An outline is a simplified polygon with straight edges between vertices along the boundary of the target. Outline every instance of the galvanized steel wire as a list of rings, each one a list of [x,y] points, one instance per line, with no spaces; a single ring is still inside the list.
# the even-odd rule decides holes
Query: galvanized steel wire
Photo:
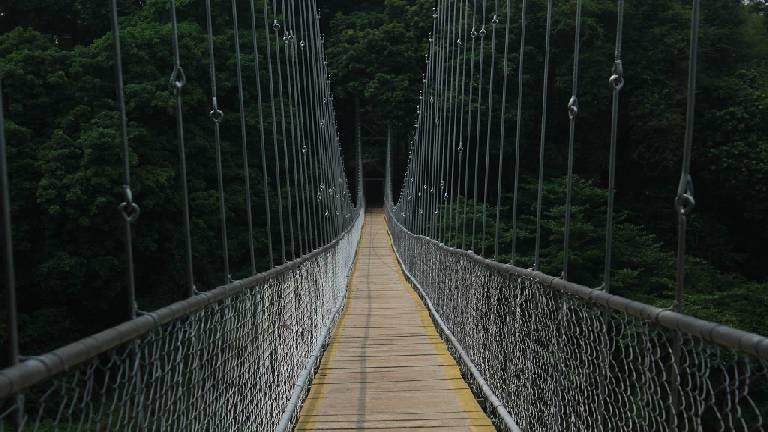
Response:
[[[140,208],[134,200],[133,193],[131,189],[130,150],[128,138],[128,130],[124,86],[124,82],[117,1],[112,0],[110,4],[113,53],[115,65],[115,82],[117,102],[119,113],[121,150],[123,166],[123,202],[118,206],[124,220],[126,256],[126,268],[127,286],[126,299],[128,304],[127,309],[127,320],[136,317],[137,309],[135,297],[135,278],[133,252],[133,240],[132,225],[139,218]]]
[[[198,292],[194,275],[182,92],[188,78],[182,67],[177,2],[169,0],[172,70],[169,82],[174,97],[179,158],[178,176],[185,243],[186,299],[152,312],[137,311],[132,253],[132,226],[140,213],[131,189],[131,166],[117,2],[110,1],[123,174],[123,202],[119,207],[125,223],[128,314],[127,322],[40,356],[26,358],[13,349],[11,367],[0,372],[0,430],[55,430],[78,431],[109,430],[230,430],[257,431],[291,427],[346,295],[346,288],[363,222],[362,179],[358,179],[357,204],[353,204],[341,154],[316,7],[308,2],[264,0],[265,33],[257,29],[256,1],[250,1],[250,18],[257,101],[246,100],[248,55],[241,55],[238,3],[222,4],[205,0],[203,12],[208,74],[210,85],[210,117],[213,123],[216,176],[224,285],[206,292]],[[224,115],[217,84],[220,79],[234,80],[238,110],[247,233],[248,278],[232,281],[226,220],[229,212],[224,195]],[[246,115],[255,103],[257,111],[270,270],[257,274],[249,152],[251,128]],[[14,288],[10,217],[2,105],[0,97],[0,171],[7,273],[10,288]],[[235,72],[226,78],[215,66],[219,42],[214,27],[230,20]],[[277,195],[282,263],[274,268],[271,219],[273,197]],[[10,342],[17,348],[16,307],[12,294],[8,299]],[[267,62],[270,99],[262,100],[262,63]],[[272,133],[269,138],[261,104],[266,102],[271,108]],[[273,142],[275,163],[268,168],[267,139]],[[288,218],[283,222],[283,206],[287,206]]]
[[[538,272],[542,243],[544,167],[547,139],[550,39],[559,23],[552,23],[553,9],[558,2],[546,1],[542,93],[535,214],[536,235],[532,270],[515,266],[519,233],[518,217],[523,121],[527,0],[520,0],[517,109],[511,217],[511,250],[500,251],[498,231],[501,211],[507,60],[506,40],[504,50],[501,119],[494,117],[495,38],[486,54],[486,1],[439,0],[435,10],[424,81],[405,178],[399,195],[392,196],[392,178],[386,178],[385,207],[392,242],[404,271],[422,297],[476,393],[501,429],[533,431],[585,430],[594,431],[765,431],[768,417],[768,338],[681,314],[685,281],[685,234],[688,217],[694,205],[691,169],[700,6],[699,0],[692,0],[686,128],[680,181],[675,201],[678,223],[677,283],[676,300],[671,309],[662,309],[609,294],[613,247],[614,193],[616,188],[620,92],[625,84],[623,65],[624,0],[615,0],[616,23],[613,65],[606,94],[611,96],[610,138],[608,155],[608,196],[603,283],[597,290],[568,282],[574,158],[582,32],[582,0],[575,0],[572,87],[566,114],[569,126],[562,275],[555,277]],[[493,141],[498,139],[499,159],[495,234],[486,236],[487,184],[491,175],[488,158]],[[459,186],[446,204],[431,193],[443,181],[445,172],[458,174],[448,181]],[[494,257],[511,254],[511,264],[503,264],[481,257],[492,240]],[[455,98],[459,116],[440,117],[439,112]],[[480,164],[480,127],[486,127],[485,169]],[[458,40],[451,20],[438,17],[465,9],[459,19]],[[449,86],[460,67],[464,86]],[[493,10],[491,36],[495,35],[499,9]],[[510,3],[506,5],[507,19],[500,23],[509,31]],[[497,120],[500,138],[488,132]],[[445,150],[459,153],[456,159],[445,158]],[[470,62],[469,77],[464,79],[466,62]],[[460,48],[463,40],[472,41],[469,48]],[[477,187],[484,182],[482,203]],[[460,133],[443,135],[444,128]]]
[[[6,365],[14,366],[20,361],[19,352],[18,319],[16,293],[16,283],[11,215],[7,155],[7,148],[5,132],[5,112],[2,79],[0,79],[0,201],[2,222],[4,267],[6,290],[6,320],[5,324],[8,332]],[[24,401],[22,395],[16,395],[8,411],[4,415],[13,426],[21,425],[23,421],[23,407]]]
[[[475,393],[488,398],[471,377],[475,368],[516,425],[523,431],[732,431],[763,431],[768,418],[765,391],[768,385],[768,339],[607,294],[603,292],[565,282],[537,272],[493,262],[407,231],[389,210],[388,223],[394,246],[404,268],[434,309],[436,315],[457,342],[449,346],[458,359],[460,349],[470,361],[458,362]],[[501,419],[498,407],[485,407],[502,431],[510,426]],[[678,409],[670,409],[674,399],[678,401]]]
[[[363,218],[356,215],[355,221],[337,241],[303,258],[258,275],[172,305],[102,333],[0,372],[0,401],[21,393],[27,397],[23,430],[94,431],[98,430],[187,431],[259,431],[274,430],[286,410],[294,387],[303,371],[318,365],[306,363],[327,342],[320,337],[334,324],[345,298],[348,275],[354,259]],[[6,421],[11,412],[0,413],[0,430],[8,430]]]

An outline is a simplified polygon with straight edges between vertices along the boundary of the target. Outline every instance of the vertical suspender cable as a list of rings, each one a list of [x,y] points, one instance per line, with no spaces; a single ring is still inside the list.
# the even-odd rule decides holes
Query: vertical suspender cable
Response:
[[[676,265],[676,288],[674,309],[681,313],[684,307],[683,298],[683,293],[685,281],[685,265],[687,218],[694,209],[695,203],[692,177],[690,173],[694,127],[697,66],[700,11],[700,0],[693,0],[691,16],[691,27],[686,115],[686,126],[681,176],[675,201],[678,223],[678,241]]]
[[[302,244],[301,227],[299,220],[299,214],[298,200],[296,204],[296,228],[295,243],[298,243],[298,254],[294,243],[293,216],[293,199],[298,197],[298,190],[296,166],[296,150],[297,138],[295,112],[293,98],[293,83],[291,79],[291,58],[296,54],[296,38],[294,34],[296,27],[295,18],[293,14],[293,9],[287,9],[283,0],[283,16],[285,20],[285,27],[282,32],[289,34],[288,40],[282,38],[285,45],[285,83],[288,105],[288,120],[290,124],[291,150],[288,150],[287,135],[283,142],[283,152],[285,156],[285,175],[288,188],[288,218],[290,222],[291,254],[292,260],[301,255]],[[289,166],[290,155],[293,155],[293,176],[293,194],[291,194],[291,172]],[[282,73],[280,73],[279,54],[278,55],[278,76],[282,78]],[[282,102],[282,83],[280,89]]]
[[[461,53],[461,96],[458,102],[459,106],[458,114],[459,118],[458,147],[458,169],[456,189],[456,201],[457,207],[455,211],[455,240],[457,247],[460,243],[459,238],[459,217],[463,212],[459,212],[461,204],[458,198],[461,190],[461,180],[463,175],[466,183],[467,172],[462,170],[462,162],[465,158],[464,137],[464,111],[466,80],[466,35],[468,24],[468,5],[466,0],[462,2],[463,29],[460,29],[460,35],[457,40],[457,44]],[[464,210],[466,207],[466,189],[464,192]],[[466,168],[466,161],[464,165]]]
[[[282,263],[286,262],[285,243],[285,239],[283,223],[282,200],[282,190],[280,174],[277,128],[277,117],[275,107],[275,103],[274,81],[272,68],[271,49],[271,43],[269,34],[268,15],[268,4],[269,0],[264,0],[264,17],[266,44],[267,50],[266,54],[269,78],[270,102],[272,117],[272,133],[275,163],[276,181],[276,192],[278,203],[278,218],[281,246],[281,251]],[[275,14],[272,26],[276,40],[278,37],[280,25]]]
[[[175,0],[169,0],[169,4],[171,17],[172,35],[172,46],[174,58],[174,69],[170,78],[170,84],[176,96],[176,109],[177,131],[179,142],[180,174],[180,180],[182,192],[182,205],[185,240],[185,253],[187,284],[187,297],[194,296],[196,291],[194,281],[194,276],[192,256],[192,248],[187,171],[182,99],[181,95],[182,89],[186,83],[186,77],[180,63],[180,58],[178,36],[178,29]]]
[[[307,171],[309,167],[307,141],[311,135],[307,125],[309,121],[309,114],[310,106],[305,102],[307,89],[306,82],[301,79],[304,76],[299,72],[300,67],[298,58],[298,54],[295,50],[292,57],[294,65],[293,72],[295,87],[295,98],[297,101],[297,111],[300,148],[297,155],[298,163],[298,182],[300,182],[301,196],[301,209],[300,214],[303,219],[307,236],[305,244],[308,251],[317,246],[319,237],[314,215],[315,202],[312,198],[312,193],[310,183],[310,173]]]
[[[324,183],[321,171],[321,156],[320,142],[316,140],[308,147],[307,156],[307,165],[309,170],[311,198],[315,205],[315,223],[318,230],[318,244],[323,244],[329,241],[329,235],[327,221],[325,221],[324,214],[322,196],[320,189],[320,185]],[[305,97],[307,101],[308,113],[307,118],[308,122],[307,126],[309,135],[313,138],[319,136],[317,125],[318,120],[316,112],[312,109],[314,106],[314,95],[319,81],[325,78],[321,76],[312,63],[312,59],[307,55],[302,56],[302,77],[304,81],[305,93]]]
[[[232,0],[231,4],[232,8],[233,30],[235,53],[236,72],[238,92],[238,98],[240,114],[240,123],[242,143],[243,171],[245,190],[246,212],[248,227],[248,233],[249,255],[252,275],[256,274],[252,209],[249,168],[249,162],[247,148],[247,140],[243,85],[240,46],[238,19],[236,0]]]
[[[441,214],[442,241],[450,246],[451,240],[451,236],[452,206],[448,204],[448,199],[452,198],[453,190],[453,180],[456,150],[455,149],[456,131],[457,127],[456,118],[456,105],[458,101],[458,97],[457,92],[459,83],[457,81],[459,75],[458,70],[459,62],[458,60],[459,48],[452,48],[455,44],[454,40],[455,34],[461,26],[460,18],[457,12],[457,8],[458,0],[453,2],[452,25],[446,37],[446,44],[449,50],[453,54],[448,64],[451,75],[449,79],[450,83],[450,89],[448,97],[448,106],[447,119],[450,119],[449,126],[446,136],[446,160],[445,179],[441,179],[440,197],[441,205],[444,210]]]
[[[289,172],[288,163],[289,155],[292,155],[293,181],[293,198],[289,194],[288,198],[289,202],[295,201],[296,242],[298,243],[298,253],[294,253],[295,257],[303,254],[303,243],[307,239],[303,237],[301,230],[301,215],[300,190],[297,165],[298,159],[298,146],[301,141],[301,133],[299,129],[299,118],[296,87],[298,84],[295,79],[295,62],[293,61],[297,56],[296,44],[295,40],[299,38],[300,24],[297,24],[294,15],[293,3],[291,1],[288,14],[284,12],[284,16],[293,18],[290,31],[292,35],[296,33],[295,38],[291,43],[286,45],[285,58],[285,63],[288,103],[289,120],[291,125],[291,151],[286,151],[286,176]],[[286,20],[286,31],[288,28],[289,24]],[[304,46],[303,41],[301,47],[303,52]],[[292,49],[288,49],[288,45],[292,46]],[[290,66],[294,66],[293,70]],[[290,213],[293,213],[292,208]],[[285,5],[283,7],[285,11]]]
[[[444,1],[443,6],[444,17],[442,21],[445,28],[441,35],[441,45],[444,45],[441,63],[441,76],[442,86],[440,94],[441,113],[439,126],[440,132],[438,144],[439,154],[438,160],[439,168],[434,186],[434,198],[435,204],[434,208],[436,232],[435,237],[438,241],[444,242],[442,235],[443,229],[443,212],[440,211],[443,201],[446,173],[452,147],[448,139],[450,127],[448,123],[449,112],[452,90],[451,43],[452,37],[451,33],[453,20],[455,15],[450,13],[449,1]]]
[[[277,30],[275,33],[275,45],[276,67],[278,78],[278,92],[280,103],[281,122],[282,134],[282,143],[284,159],[284,167],[286,186],[288,214],[289,239],[292,259],[295,259],[294,233],[293,226],[291,190],[290,174],[289,167],[287,145],[288,137],[286,131],[286,125],[284,101],[282,72],[280,50],[280,42]],[[283,6],[284,25],[283,30],[284,36],[283,40],[285,45],[286,55],[293,40],[293,36],[289,33],[288,24],[288,15]],[[279,165],[279,152],[276,152],[276,164]],[[275,1],[272,6],[276,10],[277,1]],[[275,10],[274,15],[276,21],[277,15]]]
[[[437,240],[447,244],[445,237],[446,227],[446,208],[448,193],[447,189],[449,170],[453,162],[453,142],[451,138],[451,132],[453,128],[453,122],[449,121],[452,117],[455,72],[452,63],[456,63],[453,47],[453,32],[456,25],[456,11],[455,2],[451,12],[450,2],[446,2],[445,7],[446,15],[450,14],[445,20],[447,27],[444,38],[446,57],[445,66],[447,70],[442,100],[443,104],[443,115],[440,123],[444,125],[441,143],[440,147],[443,149],[443,154],[439,179],[440,188],[434,187],[437,200],[438,218],[438,231]]]
[[[416,167],[413,199],[416,212],[414,212],[416,233],[423,234],[422,230],[423,226],[424,202],[423,194],[426,187],[424,180],[426,171],[426,166],[425,157],[428,152],[428,145],[431,128],[430,126],[432,119],[431,115],[432,111],[432,105],[429,101],[431,96],[432,72],[432,64],[429,59],[433,56],[433,46],[430,32],[430,37],[427,54],[425,56],[426,68],[426,72],[423,77],[423,113],[418,130],[419,134],[416,138],[415,146],[417,150]],[[433,17],[433,34],[436,29],[436,21]]]
[[[521,11],[521,33],[518,72],[518,94],[516,116],[515,158],[515,164],[513,194],[512,217],[512,234],[511,257],[511,264],[514,264],[516,256],[517,236],[517,211],[520,165],[520,147],[521,131],[522,111],[523,77],[526,25],[527,18],[526,14],[527,0],[522,0]]]
[[[609,83],[612,90],[612,107],[610,141],[608,201],[606,215],[605,261],[602,288],[608,293],[610,289],[610,279],[612,255],[614,206],[615,184],[615,165],[619,110],[619,94],[624,84],[623,70],[621,57],[622,55],[622,43],[624,0],[617,0],[617,22],[615,52],[615,59]]]
[[[691,23],[689,57],[686,120],[683,155],[681,174],[675,201],[678,226],[678,237],[676,263],[676,279],[675,300],[672,308],[677,312],[682,313],[684,309],[685,267],[686,247],[687,219],[694,209],[695,205],[693,182],[690,172],[691,166],[695,113],[695,104],[697,72],[698,45],[700,21],[700,0],[693,0],[691,14]],[[675,334],[672,345],[672,359],[669,374],[669,385],[672,390],[670,396],[668,425],[670,430],[676,429],[679,423],[677,417],[681,404],[679,391],[680,383],[679,371],[682,348],[682,340],[680,334]]]
[[[111,0],[111,25],[113,40],[113,47],[115,66],[116,92],[120,118],[120,134],[122,147],[123,169],[123,187],[124,201],[120,204],[119,209],[124,219],[126,248],[127,280],[127,318],[132,319],[136,317],[135,285],[132,236],[132,225],[140,215],[140,208],[134,201],[130,185],[131,181],[130,170],[130,158],[127,131],[127,119],[125,103],[123,71],[117,7],[117,0]]]
[[[488,104],[488,115],[486,138],[485,171],[483,196],[482,225],[482,234],[481,255],[485,255],[487,216],[487,204],[488,182],[490,171],[490,153],[491,129],[493,114],[493,88],[495,67],[496,27],[498,23],[498,0],[494,0],[495,8],[494,15],[491,22],[492,26],[491,45],[491,60],[489,81]]]
[[[2,83],[0,78],[0,204],[2,208],[2,216],[5,269],[5,278],[7,290],[6,298],[7,351],[7,357],[6,368],[15,365],[19,362],[19,347],[15,269],[11,219],[10,196],[7,156],[7,147],[5,135],[5,122]],[[23,398],[22,394],[16,394],[11,420],[15,430],[21,430],[24,422],[23,405]]]
[[[550,55],[550,44],[553,0],[548,0],[547,5],[544,70],[542,94],[542,109],[539,154],[539,167],[536,214],[536,234],[534,258],[534,270],[540,270],[540,256],[542,205],[543,193],[544,169],[544,160],[546,136],[547,111]]]
[[[470,33],[471,40],[470,67],[469,92],[469,97],[467,103],[467,151],[465,165],[465,174],[464,195],[465,197],[462,221],[462,249],[466,249],[466,232],[467,210],[469,199],[469,186],[470,148],[472,132],[472,128],[473,112],[472,108],[473,86],[475,63],[475,40],[477,36],[476,25],[476,16],[477,0],[474,0],[472,10],[473,17],[472,20],[472,27]],[[474,247],[473,240],[470,244],[470,250]],[[474,202],[472,209],[474,214]]]
[[[458,213],[461,177],[462,176],[463,140],[461,135],[463,124],[463,114],[464,86],[462,82],[466,75],[465,70],[465,51],[463,47],[463,29],[466,25],[466,11],[461,0],[457,0],[458,16],[458,24],[456,28],[456,39],[448,42],[456,44],[455,71],[455,98],[453,106],[453,132],[450,144],[452,150],[456,155],[451,165],[451,175],[448,205],[449,213],[449,219],[448,224],[450,228],[448,242],[448,246],[456,246],[458,239]]]
[[[563,280],[568,280],[569,247],[570,235],[570,227],[572,207],[573,162],[574,155],[575,126],[578,113],[578,82],[580,51],[580,41],[582,0],[577,0],[576,5],[576,14],[574,44],[574,51],[572,81],[572,95],[568,104],[569,126],[568,160],[567,164],[566,187],[566,197],[564,231],[563,264],[562,276]]]
[[[304,244],[309,237],[302,234],[302,225],[301,186],[299,184],[299,177],[297,165],[299,161],[299,152],[297,147],[301,141],[300,118],[297,99],[298,95],[297,88],[298,84],[295,77],[295,61],[297,54],[294,48],[291,52],[286,51],[285,61],[286,73],[286,80],[288,84],[288,96],[289,110],[291,125],[291,152],[293,156],[293,179],[294,183],[293,194],[296,201],[296,223],[297,231],[298,255],[303,255],[304,251]],[[290,65],[294,65],[293,71]]]
[[[432,133],[430,139],[430,148],[429,173],[427,180],[425,192],[426,198],[425,219],[427,223],[428,230],[424,234],[434,239],[435,235],[435,221],[433,208],[435,185],[438,181],[437,177],[438,165],[440,161],[441,150],[439,144],[442,128],[441,123],[441,113],[440,106],[442,102],[442,95],[440,91],[442,87],[443,80],[442,69],[444,58],[444,53],[441,45],[439,42],[444,32],[442,22],[448,14],[441,12],[441,7],[442,1],[438,0],[433,16],[435,18],[436,28],[432,35],[432,43],[435,53],[431,61],[434,69],[434,83],[430,100],[432,108],[433,118],[431,124]]]
[[[328,143],[323,138],[322,131],[324,124],[320,110],[320,91],[331,81],[327,70],[322,67],[323,60],[317,50],[308,50],[307,55],[304,56],[308,73],[314,78],[308,86],[310,90],[308,94],[310,106],[314,107],[312,120],[310,124],[312,132],[312,136],[316,138],[317,145],[309,150],[314,150],[316,161],[316,169],[319,185],[318,196],[322,197],[321,208],[318,216],[323,227],[324,243],[331,241],[333,237],[330,215],[331,211],[331,201],[328,193],[333,182],[330,176],[330,166],[327,149]]]
[[[210,112],[210,116],[214,123],[214,130],[216,161],[218,185],[219,204],[221,225],[221,235],[224,265],[224,283],[227,284],[232,280],[229,265],[226,217],[226,208],[223,181],[223,172],[221,151],[220,124],[223,118],[223,113],[218,106],[215,61],[211,9],[211,5],[210,0],[206,0],[205,5],[206,9],[207,31],[207,35],[209,55],[209,69],[211,84],[212,108]]]
[[[426,194],[428,192],[427,185],[430,171],[427,156],[432,154],[430,151],[434,129],[434,85],[436,81],[434,67],[436,58],[433,37],[437,30],[437,12],[433,7],[433,29],[429,39],[429,49],[426,61],[427,65],[425,93],[425,114],[420,149],[421,147],[421,157],[419,163],[419,175],[417,183],[417,198],[419,199],[417,220],[418,234],[427,235],[426,226],[426,217],[425,213],[428,213]]]
[[[454,59],[455,64],[454,83],[454,92],[455,96],[452,105],[452,136],[449,145],[451,153],[456,155],[452,160],[450,164],[450,185],[446,187],[446,193],[444,197],[448,210],[448,233],[447,244],[454,247],[456,239],[456,227],[454,215],[458,213],[454,206],[454,198],[457,194],[458,188],[454,179],[460,179],[461,175],[461,159],[463,155],[463,148],[461,144],[456,145],[457,139],[461,142],[461,135],[457,136],[459,129],[459,124],[463,123],[462,108],[462,101],[464,94],[461,79],[462,81],[463,70],[460,74],[460,67],[463,66],[462,31],[462,25],[465,21],[465,11],[463,7],[458,7],[464,2],[457,0],[454,4],[454,9],[459,9],[458,16],[458,22],[455,32],[458,36],[456,40],[452,39],[455,35],[451,36],[448,41],[449,44],[456,44],[456,55]]]
[[[486,16],[486,1],[482,0],[481,28],[478,34],[480,38],[478,95],[476,139],[475,158],[474,164],[475,168],[473,190],[473,203],[474,205],[472,223],[472,250],[475,250],[476,229],[477,215],[476,209],[478,201],[478,193],[477,189],[478,185],[478,165],[480,150],[481,117],[482,97],[483,71],[484,43],[484,39],[486,32],[484,21]],[[481,238],[481,243],[485,240]]]
[[[123,169],[123,186],[124,200],[118,207],[124,221],[126,245],[127,287],[126,297],[127,305],[127,320],[133,320],[137,314],[137,306],[135,296],[135,281],[132,238],[132,225],[138,218],[140,214],[140,208],[134,201],[131,189],[130,162],[130,157],[127,133],[127,118],[124,91],[124,81],[117,4],[117,0],[111,0],[111,25],[115,66],[116,91],[120,120],[120,135],[122,147]],[[134,349],[130,353],[133,384],[137,387],[141,387],[141,372],[136,345],[132,344]],[[143,423],[143,417],[141,396],[132,402],[137,404],[136,419],[138,424]]]
[[[431,223],[431,189],[430,185],[433,184],[435,158],[437,153],[435,148],[436,136],[438,132],[437,124],[437,108],[438,104],[437,89],[440,83],[440,77],[438,68],[441,56],[441,52],[438,48],[435,40],[441,27],[439,23],[439,12],[437,8],[433,8],[434,30],[430,37],[430,44],[432,52],[430,56],[428,70],[432,70],[432,78],[428,84],[432,84],[429,95],[429,104],[428,104],[430,116],[427,124],[429,126],[426,130],[427,136],[425,154],[430,155],[429,160],[425,159],[426,169],[422,194],[422,198],[424,203],[423,210],[424,236],[430,236],[432,226]]]
[[[360,112],[359,99],[355,98],[356,118],[356,154],[358,171],[357,176],[357,207],[361,209],[364,207],[364,196],[363,181],[364,173],[362,163],[362,146]]]
[[[357,186],[357,207],[361,209],[362,205],[361,200],[363,196],[363,192],[362,190],[363,184],[362,180],[363,173],[361,151],[361,126],[360,105],[359,98],[355,97],[355,140],[358,177]]]
[[[256,80],[259,127],[260,135],[260,147],[262,167],[262,173],[263,191],[265,200],[266,226],[266,230],[270,267],[274,267],[274,262],[271,227],[271,210],[269,192],[267,166],[266,162],[265,141],[264,126],[262,104],[262,95],[259,54],[257,40],[255,4],[254,0],[250,0],[251,26],[252,39],[254,54],[254,64]]]
[[[503,156],[505,141],[505,128],[506,106],[506,101],[508,81],[508,64],[507,60],[508,56],[510,22],[511,12],[511,6],[509,0],[506,0],[505,36],[503,74],[503,82],[500,121],[500,136],[499,159],[497,179],[497,192],[496,217],[494,239],[494,260],[498,259],[499,230],[500,222],[501,201],[502,191]]]
[[[313,210],[315,206],[309,186],[308,162],[306,158],[307,151],[308,129],[305,122],[305,117],[309,117],[307,111],[310,107],[304,103],[303,92],[306,92],[306,86],[301,86],[300,83],[299,61],[296,53],[294,53],[294,75],[296,83],[296,97],[298,101],[298,111],[301,149],[298,156],[299,170],[299,179],[301,186],[302,210],[302,215],[306,226],[307,238],[306,242],[308,251],[315,245],[318,238],[317,230],[313,216]]]

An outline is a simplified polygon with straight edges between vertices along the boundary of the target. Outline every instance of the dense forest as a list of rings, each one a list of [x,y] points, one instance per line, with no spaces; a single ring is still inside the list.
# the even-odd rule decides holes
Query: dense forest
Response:
[[[9,149],[9,169],[23,352],[32,355],[119,321],[124,284],[122,222],[115,206],[120,198],[121,168],[108,12],[103,0],[35,0],[0,4],[0,65]],[[690,220],[687,313],[768,335],[768,277],[764,245],[768,239],[768,35],[768,4],[762,1],[707,0],[703,8],[693,165],[697,208]],[[679,173],[684,131],[690,4],[680,0],[627,1],[624,34],[625,87],[622,92],[617,169],[614,293],[666,307],[673,299],[675,226],[673,204]],[[140,309],[149,310],[181,298],[185,293],[174,95],[168,83],[173,64],[167,0],[122,0],[120,4],[134,189],[143,211],[134,238]],[[366,174],[381,175],[387,125],[394,131],[396,182],[404,169],[420,89],[434,1],[423,0],[330,0],[319,2],[341,136],[349,171],[353,173],[356,102],[361,111]],[[571,279],[595,287],[602,272],[610,103],[607,81],[613,61],[616,6],[615,0],[584,0],[579,121],[577,125]],[[210,289],[222,281],[208,81],[208,63],[202,0],[178,0],[181,59],[188,78],[184,98],[196,280],[200,290]],[[560,272],[568,122],[566,106],[570,96],[575,0],[555,1],[545,170],[543,271],[556,275]],[[229,2],[218,2],[214,11],[220,102],[225,114],[222,126],[233,278],[249,274],[231,11]],[[529,266],[533,240],[546,2],[529,2],[521,135],[520,264]],[[243,13],[240,26],[249,132],[257,137],[255,84],[266,77],[254,73],[249,16]],[[253,195],[259,269],[267,269],[264,197]],[[508,208],[513,199],[502,195],[501,260],[512,239]],[[520,0],[497,3],[510,8],[512,45],[518,42]],[[505,124],[514,132],[516,89],[508,92]],[[260,160],[250,160],[252,189],[261,188]],[[503,191],[512,191],[511,168],[502,179]],[[498,141],[491,146],[491,167],[498,163]],[[517,51],[512,49],[506,61],[517,66]],[[265,27],[259,26],[256,35],[265,44]],[[249,1],[237,0],[240,10],[249,11]],[[505,152],[503,164],[513,166],[511,154]]]
[[[762,78],[768,70],[768,27],[766,2],[703,1],[693,165],[693,175],[697,206],[690,220],[688,278],[685,295],[686,313],[765,334],[768,330],[764,316],[768,308],[768,287],[765,270],[766,210],[762,198],[765,194],[768,86]],[[621,95],[619,124],[613,276],[613,293],[665,307],[672,306],[674,291],[676,228],[674,199],[680,173],[684,130],[691,2],[656,0],[626,3],[623,60],[626,83]],[[364,122],[394,125],[402,168],[418,103],[421,75],[401,71],[405,64],[418,64],[420,73],[426,71],[427,40],[417,36],[430,33],[432,2],[367,2],[343,9],[330,22],[328,53],[337,76],[336,90],[341,99],[363,98]],[[599,286],[603,267],[611,98],[607,81],[611,71],[616,30],[616,1],[584,1],[575,166],[576,176],[571,247],[571,279],[589,286]],[[571,95],[575,1],[554,1],[544,172],[542,270],[555,276],[561,272],[568,133],[567,103]],[[528,1],[521,134],[521,176],[517,264],[527,268],[533,265],[546,7],[545,1]],[[511,2],[511,49],[507,57],[511,77],[504,122],[507,134],[503,165],[500,234],[500,261],[508,261],[512,240],[511,212],[513,183],[516,86],[521,2]],[[496,42],[496,89],[502,88],[503,37]],[[491,208],[487,222],[486,251],[492,250],[495,210]],[[499,154],[498,132],[491,141],[491,167],[497,167]],[[488,2],[488,23],[494,14],[506,18],[506,2],[498,2],[499,12]],[[381,159],[381,148],[368,144],[369,159]],[[478,220],[482,213],[479,205],[467,216]],[[495,186],[495,171],[487,174]],[[380,134],[383,127],[367,126]],[[488,200],[495,204],[495,191]]]

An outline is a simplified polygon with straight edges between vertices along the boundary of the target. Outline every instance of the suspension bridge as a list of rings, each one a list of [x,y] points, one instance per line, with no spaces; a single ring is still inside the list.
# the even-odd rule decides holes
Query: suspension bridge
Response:
[[[216,173],[223,282],[216,288],[196,284],[185,142],[184,91],[188,78],[180,48],[176,0],[168,0],[173,60],[169,88],[175,102],[180,204],[178,217],[184,236],[187,298],[154,311],[144,311],[135,296],[134,236],[141,227],[140,195],[132,191],[131,147],[123,65],[119,12],[116,0],[111,0],[112,47],[120,136],[114,152],[122,155],[122,198],[115,215],[124,226],[125,322],[39,356],[24,356],[19,343],[13,239],[4,108],[0,97],[0,158],[9,368],[0,371],[0,431],[221,431],[402,429],[548,431],[765,431],[768,418],[768,338],[684,314],[686,225],[695,205],[691,175],[700,2],[692,0],[686,125],[680,180],[674,206],[678,224],[676,301],[667,310],[611,294],[615,168],[620,93],[625,84],[622,57],[624,0],[616,0],[615,59],[606,76],[611,100],[608,208],[603,283],[595,289],[568,280],[575,126],[581,108],[578,101],[582,0],[575,0],[572,93],[568,107],[548,112],[547,99],[553,0],[547,0],[543,90],[539,95],[523,95],[528,0],[515,9],[508,0],[437,0],[433,13],[423,83],[404,179],[394,179],[389,139],[383,209],[365,208],[359,129],[355,178],[349,183],[339,140],[317,6],[314,1],[249,1],[249,11],[237,11],[242,2],[204,2],[210,107],[211,170]],[[570,126],[562,273],[551,276],[540,271],[544,146],[548,114],[567,116]],[[225,79],[236,88],[248,239],[249,275],[234,281],[229,254],[231,249],[222,152],[223,111],[217,91]],[[521,108],[525,97],[543,98],[533,268],[516,266]],[[512,260],[498,262],[502,190],[501,172],[514,169]],[[234,39],[235,76],[224,77],[216,68],[215,26],[228,20]],[[252,196],[263,194],[270,270],[257,273]],[[490,142],[498,142],[502,154],[507,138],[516,151],[514,166],[490,165]],[[512,26],[518,26],[517,70],[512,63]],[[518,76],[517,100],[508,99],[508,78]],[[504,122],[508,105],[517,104],[515,125]],[[252,163],[260,175],[261,191],[252,190]],[[258,82],[243,82],[244,67],[253,68]],[[239,23],[247,21],[251,40],[241,41]],[[245,98],[244,85],[256,86],[257,101]],[[258,111],[256,125],[246,122],[248,110]]]

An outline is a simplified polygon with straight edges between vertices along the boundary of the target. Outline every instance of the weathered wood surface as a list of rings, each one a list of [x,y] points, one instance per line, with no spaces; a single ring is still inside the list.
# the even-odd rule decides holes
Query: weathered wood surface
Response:
[[[493,431],[493,426],[481,409],[460,374],[458,367],[437,333],[423,304],[403,277],[391,248],[382,211],[374,209],[368,212],[351,281],[348,303],[338,323],[301,413],[296,430],[373,430],[380,431],[421,429],[446,430]]]

